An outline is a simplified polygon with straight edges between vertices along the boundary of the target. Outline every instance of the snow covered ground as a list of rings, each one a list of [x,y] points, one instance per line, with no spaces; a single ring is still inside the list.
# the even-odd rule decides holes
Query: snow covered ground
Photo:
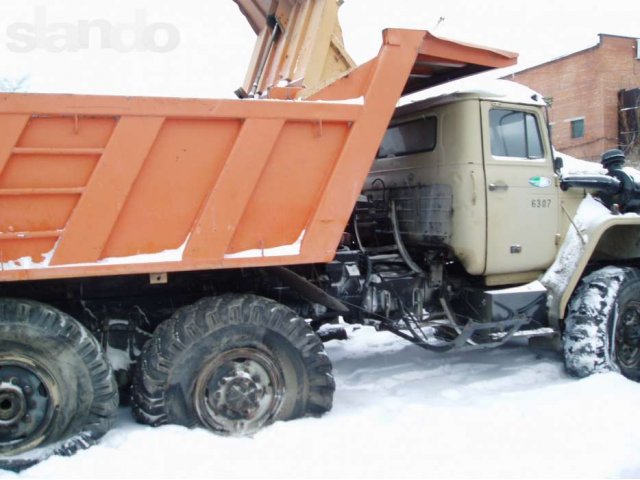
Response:
[[[484,478],[508,477],[531,478],[565,477],[580,478],[640,477],[640,386],[616,374],[604,374],[577,381],[566,376],[559,354],[535,352],[518,343],[497,350],[443,356],[426,352],[388,333],[379,333],[368,327],[351,330],[349,340],[328,342],[327,349],[334,363],[337,388],[333,410],[325,416],[275,424],[251,438],[222,438],[204,431],[171,426],[154,429],[134,424],[125,408],[116,427],[98,445],[71,458],[52,458],[18,475],[6,472],[0,473],[1,479],[44,478],[77,479],[108,478],[358,478],[461,477]]]

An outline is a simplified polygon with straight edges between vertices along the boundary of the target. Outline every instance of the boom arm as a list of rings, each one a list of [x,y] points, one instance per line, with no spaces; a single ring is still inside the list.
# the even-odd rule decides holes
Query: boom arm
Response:
[[[234,0],[258,36],[244,84],[236,93],[240,98],[262,96],[272,87],[293,87],[314,90],[354,68],[355,64],[344,48],[342,33],[338,18],[338,9],[343,0]]]

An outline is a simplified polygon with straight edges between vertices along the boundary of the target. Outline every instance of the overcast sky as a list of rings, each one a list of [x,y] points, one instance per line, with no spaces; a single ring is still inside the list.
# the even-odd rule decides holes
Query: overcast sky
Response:
[[[232,0],[58,0],[54,3],[41,0],[0,0],[0,77],[19,78],[28,74],[29,91],[206,97],[233,97],[233,91],[242,83],[254,42],[254,35]],[[519,52],[521,66],[527,66],[595,45],[598,32],[640,37],[640,0],[346,0],[340,13],[347,49],[359,64],[375,55],[380,45],[380,31],[386,27],[429,29],[442,36]],[[82,39],[82,25],[87,22],[111,29],[115,43],[98,35],[95,29],[87,46]],[[135,43],[134,51],[124,52]]]

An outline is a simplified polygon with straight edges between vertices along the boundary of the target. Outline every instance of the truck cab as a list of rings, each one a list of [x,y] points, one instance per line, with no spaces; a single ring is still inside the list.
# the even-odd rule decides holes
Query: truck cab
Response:
[[[567,226],[563,221],[557,173],[554,168],[554,155],[545,118],[545,104],[540,95],[523,86],[505,81],[492,81],[468,90],[410,101],[398,108],[383,141],[365,187],[365,193],[375,196],[385,195],[395,203],[402,236],[409,249],[446,248],[469,275],[482,277],[484,285],[495,286],[534,281],[553,263]]]

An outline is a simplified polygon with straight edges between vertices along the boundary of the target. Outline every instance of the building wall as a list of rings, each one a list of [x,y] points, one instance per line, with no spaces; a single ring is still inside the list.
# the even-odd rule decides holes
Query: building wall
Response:
[[[544,97],[551,97],[552,105],[549,111],[554,143],[557,150],[579,158],[594,160],[599,160],[602,153],[608,149],[618,147],[618,92],[622,89],[630,89],[640,87],[640,61],[637,57],[637,39],[600,34],[600,43],[596,46],[514,74],[507,77],[540,92]],[[584,137],[571,139],[571,119],[584,118]]]

